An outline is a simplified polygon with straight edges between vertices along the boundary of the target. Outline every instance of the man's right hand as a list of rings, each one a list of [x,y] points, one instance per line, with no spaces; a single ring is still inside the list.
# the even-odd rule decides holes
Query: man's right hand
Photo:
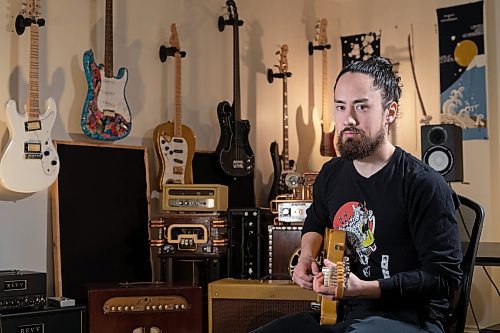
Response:
[[[307,258],[300,257],[297,264],[294,269],[292,279],[296,284],[303,288],[312,290],[313,286],[313,277],[320,272],[319,270],[319,266],[315,259],[311,257]]]

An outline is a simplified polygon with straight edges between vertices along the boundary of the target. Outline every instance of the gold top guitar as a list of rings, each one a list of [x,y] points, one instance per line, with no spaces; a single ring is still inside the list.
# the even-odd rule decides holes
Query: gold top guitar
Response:
[[[190,128],[182,124],[181,107],[182,102],[181,95],[181,59],[186,53],[180,50],[180,45],[175,22],[171,26],[170,48],[160,48],[160,57],[163,61],[170,55],[175,57],[175,112],[173,122],[162,123],[155,128],[153,135],[155,150],[160,163],[159,175],[158,176],[159,190],[162,191],[164,185],[169,183],[192,184],[192,162],[195,150],[195,136]]]
[[[95,63],[93,51],[89,50],[84,53],[83,60],[83,65],[86,77],[88,89],[82,113],[81,122],[81,127],[84,134],[94,139],[109,141],[123,139],[130,133],[132,124],[130,111],[125,96],[125,88],[128,78],[128,73],[126,68],[120,68],[116,77],[113,74],[113,4],[112,0],[106,0],[105,29],[105,58],[104,65],[98,65]]]
[[[39,27],[44,25],[45,21],[40,16],[39,0],[31,0],[27,3],[25,11],[28,17],[15,20],[18,33],[24,31],[24,26],[30,26],[29,90],[24,114],[18,114],[15,100],[10,100],[7,104],[6,114],[10,140],[3,153],[0,163],[0,198],[7,200],[17,200],[44,189],[51,185],[57,178],[59,171],[59,158],[50,136],[57,112],[55,101],[52,97],[47,99],[44,113],[40,114],[39,97]],[[23,26],[18,30],[17,24],[22,20]]]
[[[324,282],[325,286],[336,286],[336,295],[338,299],[342,298],[347,285],[348,278],[350,271],[348,257],[344,256],[346,245],[346,235],[345,231],[336,230],[327,228],[325,231],[324,240],[324,257],[336,264],[334,270],[323,266]],[[337,301],[333,301],[325,297],[321,297],[321,310],[320,325],[334,325],[337,321]]]

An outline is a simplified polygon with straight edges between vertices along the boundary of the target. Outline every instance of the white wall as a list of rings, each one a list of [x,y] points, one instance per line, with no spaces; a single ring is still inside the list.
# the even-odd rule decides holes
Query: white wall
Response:
[[[283,42],[289,45],[289,68],[293,75],[288,82],[290,158],[298,160],[299,171],[316,168],[320,160],[317,147],[312,148],[316,130],[312,124],[321,112],[321,57],[318,53],[311,57],[307,52],[307,43],[314,39],[316,18],[328,18],[328,35],[332,48],[329,52],[330,89],[341,62],[339,36],[378,30],[382,30],[382,55],[399,62],[404,88],[402,102],[402,118],[398,120],[395,143],[420,157],[419,121],[422,116],[411,74],[406,38],[413,28],[416,69],[426,109],[436,122],[439,118],[439,74],[436,8],[466,2],[459,0],[433,1],[387,0],[238,0],[237,4],[241,20],[245,22],[240,32],[242,116],[252,123],[250,139],[256,158],[255,186],[259,204],[263,204],[268,193],[273,169],[268,149],[271,141],[276,140],[281,144],[282,99],[280,80],[270,85],[265,75],[268,68],[278,63],[275,53]],[[171,22],[177,23],[181,47],[188,55],[183,60],[182,94],[183,123],[192,128],[197,137],[197,150],[214,150],[220,134],[216,113],[217,104],[223,100],[232,101],[232,29],[220,33],[217,28],[217,17],[225,12],[223,0],[115,0],[114,61],[115,73],[121,66],[128,67],[129,77],[126,93],[133,117],[133,129],[128,138],[114,144],[142,145],[152,148],[152,132],[156,125],[173,117],[173,62],[161,63],[158,57],[159,46],[168,43]],[[40,89],[42,101],[49,96],[55,97],[59,113],[52,133],[53,139],[89,141],[81,132],[79,122],[86,93],[86,82],[82,67],[82,54],[92,47],[98,62],[103,62],[104,44],[104,0],[42,0],[42,11],[47,23],[41,30],[41,66]],[[454,185],[456,191],[477,200],[485,207],[487,214],[483,235],[484,241],[500,241],[500,225],[494,216],[499,216],[500,176],[498,97],[499,57],[500,5],[492,0],[486,0],[489,114],[489,141],[466,141],[464,151],[466,185]],[[16,268],[52,272],[50,201],[46,190],[18,202],[0,202],[0,269]],[[27,90],[29,31],[20,37],[14,32],[13,22],[20,9],[20,1],[8,0],[0,7],[0,38],[3,42],[0,55],[0,102],[14,98],[21,106],[25,101]],[[499,299],[484,277],[484,273],[478,270],[475,278],[473,300],[479,309],[479,319],[482,326],[500,320],[499,313],[492,310],[500,305]],[[4,146],[8,139],[4,112],[0,112],[0,137]],[[155,155],[150,149],[151,175],[155,175],[157,166]],[[500,271],[489,268],[495,280],[500,282]],[[81,209],[93,209],[82,204]]]

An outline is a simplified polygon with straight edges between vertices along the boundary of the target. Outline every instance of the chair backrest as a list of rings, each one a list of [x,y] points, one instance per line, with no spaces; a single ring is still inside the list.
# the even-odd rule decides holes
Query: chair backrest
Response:
[[[463,279],[456,296],[452,314],[449,319],[446,331],[450,333],[463,333],[465,326],[474,270],[475,261],[480,239],[484,218],[484,210],[479,204],[468,198],[458,195],[460,201],[460,205],[457,211],[457,222],[459,226],[460,236],[462,245],[463,257],[461,268],[463,272]]]

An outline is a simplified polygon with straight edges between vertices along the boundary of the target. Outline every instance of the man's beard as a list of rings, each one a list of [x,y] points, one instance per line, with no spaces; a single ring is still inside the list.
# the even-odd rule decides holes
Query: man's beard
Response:
[[[377,150],[382,144],[385,138],[385,131],[382,126],[373,138],[368,137],[364,132],[358,129],[351,127],[347,128],[343,129],[339,136],[337,138],[337,148],[339,152],[341,157],[348,160],[357,160],[365,158],[369,156]],[[359,138],[349,138],[344,141],[343,138],[345,131],[349,131],[358,133]]]

